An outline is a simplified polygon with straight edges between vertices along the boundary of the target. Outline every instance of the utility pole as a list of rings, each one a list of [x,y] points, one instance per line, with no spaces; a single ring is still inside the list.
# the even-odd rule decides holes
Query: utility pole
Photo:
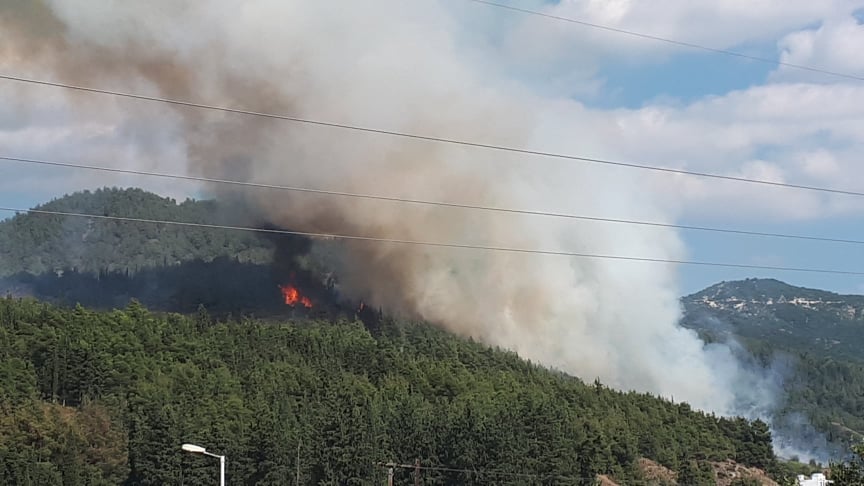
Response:
[[[222,455],[218,456],[220,461],[220,486],[225,486],[226,484],[225,479],[226,457],[227,456]]]
[[[394,468],[398,466],[397,464],[393,462],[386,463],[382,463],[378,462],[380,463],[376,463],[377,466],[387,468],[387,486],[393,486],[394,476]]]
[[[418,457],[413,464],[404,464],[392,462],[384,463],[379,462],[375,464],[379,467],[387,468],[387,486],[393,486],[394,482],[394,468],[407,469],[414,469],[414,482],[415,486],[420,486],[421,482],[421,469],[420,460]]]

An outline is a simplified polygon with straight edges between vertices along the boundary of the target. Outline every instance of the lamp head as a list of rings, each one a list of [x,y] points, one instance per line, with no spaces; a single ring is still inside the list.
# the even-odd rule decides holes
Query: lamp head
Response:
[[[203,447],[191,444],[184,444],[181,446],[182,450],[193,453],[202,453],[202,454],[206,452],[206,449]]]

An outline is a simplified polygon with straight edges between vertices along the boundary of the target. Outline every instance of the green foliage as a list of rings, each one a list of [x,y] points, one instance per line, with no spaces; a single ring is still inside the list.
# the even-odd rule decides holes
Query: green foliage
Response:
[[[0,277],[23,272],[38,274],[74,269],[80,272],[106,272],[117,271],[130,273],[157,266],[170,266],[193,260],[209,261],[218,256],[230,256],[244,262],[264,262],[272,259],[272,245],[251,232],[182,226],[28,213],[18,215],[0,223]],[[36,209],[146,219],[215,224],[236,224],[231,211],[215,202],[189,200],[179,203],[139,189],[101,189],[72,194],[37,207]]]
[[[795,358],[794,372],[786,379],[785,387],[788,391],[786,403],[779,413],[781,417],[785,414],[804,413],[816,429],[824,432],[830,441],[840,442],[860,441],[864,436],[864,415],[860,414],[864,407],[864,365],[854,362],[838,361],[828,357],[809,354],[797,354]]]
[[[864,295],[840,295],[831,292],[792,286],[773,279],[748,279],[743,281],[723,282],[681,299],[686,311],[682,323],[686,327],[708,332],[713,335],[734,335],[740,338],[766,343],[799,353],[824,354],[837,359],[864,362]]]
[[[691,460],[687,460],[683,464],[679,473],[678,480],[679,484],[691,486],[714,486],[716,482],[715,476],[712,467],[708,464],[699,461]]]
[[[202,304],[212,314],[243,313],[270,314],[285,310],[284,300],[278,286],[284,284],[289,272],[274,272],[271,266],[239,261],[225,257],[217,257],[210,261],[195,260],[171,266],[146,268],[130,274],[125,271],[81,272],[67,269],[60,274],[50,273],[40,275],[20,274],[0,279],[0,289],[6,288],[11,295],[23,294],[65,306],[83,305],[89,308],[110,309],[124,307],[133,297],[152,309],[186,313],[195,313]]]
[[[858,444],[851,447],[853,455],[851,460],[840,463],[831,463],[830,468],[829,479],[833,480],[835,486],[864,486],[864,444]]]
[[[797,460],[778,461],[770,472],[773,479],[783,486],[798,486],[797,478],[800,474],[809,477],[812,473],[819,472],[823,469],[814,463],[808,464],[801,463]]]
[[[641,478],[636,461],[644,456],[693,476],[695,485],[707,480],[706,462],[734,458],[753,466],[766,464],[771,441],[762,424],[723,419],[644,394],[618,392],[537,367],[511,354],[462,340],[427,326],[385,321],[374,335],[357,322],[311,322],[276,324],[247,320],[217,323],[203,307],[193,316],[151,314],[137,303],[111,313],[59,308],[29,300],[0,299],[0,374],[0,403],[5,411],[0,422],[0,484],[101,485],[211,484],[218,464],[212,458],[182,453],[178,445],[191,441],[228,456],[229,484],[293,485],[298,466],[302,484],[380,484],[385,478],[376,463],[392,460],[475,471],[423,470],[425,485],[510,484],[591,484],[599,473],[626,481]],[[399,471],[396,479],[408,483],[410,471]]]
[[[823,451],[841,454],[847,442],[864,439],[864,361],[864,296],[840,295],[825,291],[795,287],[773,279],[748,279],[743,281],[724,282],[682,299],[686,312],[682,324],[698,331],[708,340],[724,340],[730,336],[743,343],[761,365],[774,368],[785,392],[781,407],[775,411],[772,422],[775,428],[806,439],[808,443],[817,444],[820,438],[827,438],[828,444],[818,444]]]
[[[152,308],[190,313],[191,317],[152,315],[138,305],[112,313],[60,309],[29,302],[5,301],[0,315],[0,484],[193,484],[210,479],[213,464],[176,452],[178,442],[198,440],[229,451],[232,479],[250,484],[287,484],[294,480],[298,444],[303,483],[365,484],[381,472],[371,465],[379,460],[421,458],[425,463],[481,470],[529,471],[545,483],[606,473],[620,479],[640,479],[635,460],[646,456],[699,482],[708,480],[708,461],[731,458],[787,478],[795,467],[774,461],[766,424],[709,417],[644,395],[618,393],[533,367],[511,356],[458,340],[430,329],[377,320],[366,330],[352,324],[323,322],[346,313],[317,304],[314,313],[322,322],[300,326],[254,322],[219,322],[226,313],[268,315],[285,312],[277,291],[286,273],[273,241],[245,232],[26,213],[0,223],[0,276],[5,290],[23,285],[29,293],[63,303],[109,308],[123,306],[134,296]],[[801,413],[830,439],[855,439],[864,428],[864,365],[825,356],[863,359],[864,299],[793,287],[775,280],[752,280],[720,284],[685,299],[686,324],[709,336],[739,335],[765,363],[781,348],[789,349],[795,367],[784,385],[790,393],[775,423],[793,422]],[[105,189],[74,194],[45,204],[40,209],[143,218],[236,225],[229,208],[213,201],[174,201],[139,190]],[[487,484],[501,478],[427,470],[427,484]],[[736,310],[706,308],[705,298],[778,302]],[[320,277],[324,259],[289,251],[292,262]],[[795,297],[828,303],[810,308],[778,300]],[[305,282],[304,290],[327,291],[318,281]],[[709,317],[723,319],[730,327],[706,326]]]

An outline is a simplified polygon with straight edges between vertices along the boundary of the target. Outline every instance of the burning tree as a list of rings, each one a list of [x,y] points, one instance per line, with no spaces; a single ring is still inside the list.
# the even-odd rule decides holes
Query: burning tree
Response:
[[[279,287],[283,296],[285,304],[293,307],[299,304],[307,308],[312,308],[313,305],[310,299],[306,296],[302,295],[298,289],[294,286],[289,284],[290,285],[280,285]]]

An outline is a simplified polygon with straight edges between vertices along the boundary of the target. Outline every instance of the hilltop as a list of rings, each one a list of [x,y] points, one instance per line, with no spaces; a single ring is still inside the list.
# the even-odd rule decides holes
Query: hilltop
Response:
[[[864,295],[842,295],[826,291],[792,286],[774,279],[748,279],[740,281],[722,282],[681,299],[685,309],[683,325],[715,334],[719,336],[733,334],[740,337],[761,341],[793,350],[842,358],[864,360]]]
[[[250,232],[145,223],[30,213],[22,213],[0,223],[0,278],[22,272],[40,274],[74,269],[81,272],[117,271],[131,273],[148,268],[174,265],[195,260],[210,261],[219,256],[228,256],[243,262],[268,262],[272,259],[273,246],[270,241]],[[215,224],[236,224],[237,210],[212,200],[188,200],[180,202],[138,189],[106,188],[67,195],[34,208],[40,210],[116,216],[132,218]]]
[[[101,219],[97,217],[69,217],[33,213],[20,214],[0,223],[0,295],[29,296],[64,306],[82,305],[102,309],[125,307],[133,297],[154,310],[194,313],[201,304],[216,315],[239,314],[288,314],[279,286],[298,282],[320,303],[315,309],[329,313],[339,310],[325,304],[334,298],[332,276],[321,267],[328,257],[326,248],[310,253],[310,240],[300,236],[216,228]],[[139,189],[105,189],[68,194],[34,209],[144,219],[270,229],[236,206],[214,200],[187,200],[180,203]]]
[[[864,295],[842,295],[826,291],[793,286],[774,279],[748,279],[743,281],[722,282],[683,298],[684,315],[682,325],[697,331],[708,341],[737,341],[743,344],[759,365],[770,371],[785,393],[775,412],[775,426],[789,427],[793,435],[808,438],[813,450],[838,454],[841,442],[857,442],[864,439],[864,307]]]

